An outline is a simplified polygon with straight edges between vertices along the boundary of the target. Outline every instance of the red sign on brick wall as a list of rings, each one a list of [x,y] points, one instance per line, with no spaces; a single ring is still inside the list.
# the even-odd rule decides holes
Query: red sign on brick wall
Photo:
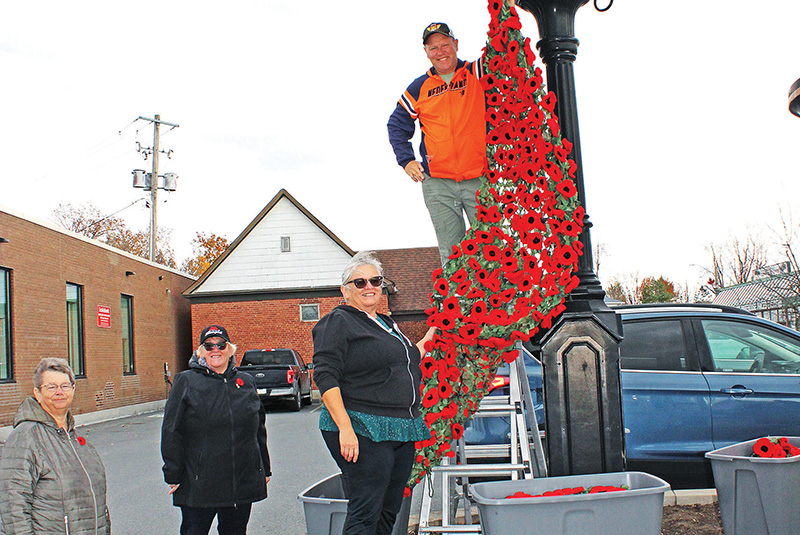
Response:
[[[101,305],[97,305],[97,326],[103,328],[111,328],[111,310],[109,306]]]

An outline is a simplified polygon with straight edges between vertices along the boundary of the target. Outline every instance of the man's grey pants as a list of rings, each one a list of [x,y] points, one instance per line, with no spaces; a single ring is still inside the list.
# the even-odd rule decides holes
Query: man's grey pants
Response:
[[[477,207],[476,194],[481,185],[481,177],[458,182],[451,179],[444,179],[431,177],[426,174],[422,184],[423,196],[433,224],[437,239],[442,266],[444,266],[452,252],[452,246],[461,243],[466,233],[466,226],[463,213],[466,213],[471,225],[475,224],[477,213]]]

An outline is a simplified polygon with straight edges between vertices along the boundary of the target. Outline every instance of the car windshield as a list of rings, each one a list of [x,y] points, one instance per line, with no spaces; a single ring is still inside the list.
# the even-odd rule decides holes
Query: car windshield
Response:
[[[277,350],[265,351],[246,351],[243,357],[241,366],[258,365],[295,365],[295,360],[291,351],[283,350]]]

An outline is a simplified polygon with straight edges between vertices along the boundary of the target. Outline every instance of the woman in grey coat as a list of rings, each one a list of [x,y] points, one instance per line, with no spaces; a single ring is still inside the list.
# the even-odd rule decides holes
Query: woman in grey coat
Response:
[[[106,501],[106,480],[104,467],[96,450],[75,432],[73,418],[69,410],[75,391],[75,376],[65,359],[44,358],[34,372],[34,397],[25,398],[15,415],[14,429],[0,452],[0,514],[2,518],[2,532],[6,535],[42,535],[46,534],[87,535],[110,534],[110,523]]]

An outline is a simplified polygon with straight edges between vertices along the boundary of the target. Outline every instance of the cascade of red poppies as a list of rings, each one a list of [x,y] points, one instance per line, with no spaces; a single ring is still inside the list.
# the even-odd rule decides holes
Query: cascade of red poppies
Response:
[[[485,179],[477,195],[478,209],[477,221],[453,252],[444,268],[433,272],[432,307],[427,310],[428,324],[439,329],[426,347],[430,353],[422,359],[422,414],[431,431],[431,438],[417,443],[417,455],[407,491],[422,479],[445,456],[455,456],[450,444],[464,433],[464,422],[476,411],[500,363],[516,358],[515,341],[526,340],[540,328],[550,328],[555,317],[563,311],[565,296],[579,284],[575,273],[582,244],[577,238],[583,227],[584,212],[578,203],[574,181],[575,162],[568,158],[572,145],[559,134],[558,118],[554,115],[555,95],[544,90],[541,70],[535,66],[529,39],[523,38],[517,11],[504,0],[489,0],[491,20],[484,56],[485,75],[481,81],[486,92],[487,152]]]

